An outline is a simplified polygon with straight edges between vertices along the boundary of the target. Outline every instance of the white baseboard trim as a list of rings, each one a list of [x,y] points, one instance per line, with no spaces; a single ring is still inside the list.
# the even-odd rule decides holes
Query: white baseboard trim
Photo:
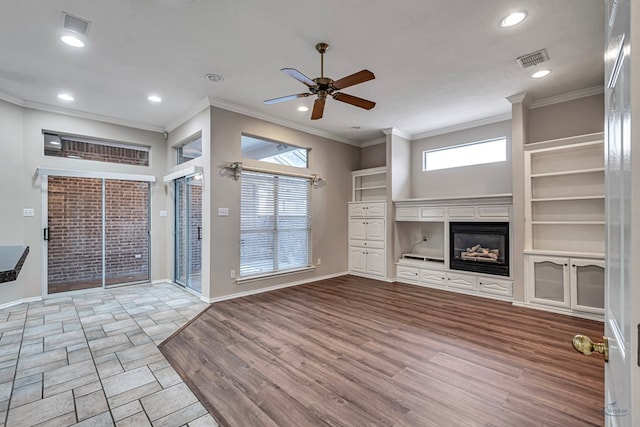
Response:
[[[3,309],[18,305],[24,303],[37,302],[42,300],[43,298],[40,296],[36,297],[32,297],[16,300],[6,303],[0,305],[0,310]]]
[[[210,304],[243,297],[262,293],[295,286],[342,276],[349,274],[347,271],[343,272],[301,280],[278,285],[270,286],[269,287],[246,291],[236,293],[219,297],[209,298],[202,296],[199,298],[203,301]]]
[[[569,310],[564,310],[559,308],[549,307],[516,301],[513,301],[511,305],[527,308],[559,314],[591,320],[599,321],[604,323],[604,319],[603,315],[599,315],[594,313],[578,312],[573,311]]]

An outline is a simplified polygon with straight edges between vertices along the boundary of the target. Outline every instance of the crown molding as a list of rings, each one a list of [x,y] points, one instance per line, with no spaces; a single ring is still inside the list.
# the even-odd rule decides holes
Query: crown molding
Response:
[[[209,98],[205,97],[188,109],[182,114],[164,126],[164,132],[171,132],[210,106]]]
[[[599,94],[604,93],[604,86],[594,86],[587,88],[578,90],[558,95],[540,99],[532,101],[529,106],[530,109],[533,109],[560,103],[578,99]]]
[[[512,118],[511,113],[507,113],[502,115],[494,116],[470,122],[463,123],[447,127],[425,132],[418,134],[414,135],[413,141],[430,137],[444,134],[473,128],[509,120]]]
[[[386,135],[392,135],[401,137],[410,141],[413,139],[413,135],[412,135],[397,128],[392,127],[392,128],[383,129],[382,132]]]
[[[362,148],[386,143],[386,137],[381,137],[375,139],[364,142],[359,146]]]
[[[160,133],[164,132],[164,127],[151,125],[144,123],[120,119],[71,109],[68,109],[56,106],[28,101],[24,101],[24,107],[42,111],[50,112],[74,117],[92,120],[128,127]]]
[[[529,98],[527,92],[520,92],[520,93],[512,95],[508,97],[506,97],[506,100],[510,102],[511,104],[520,103],[524,103],[528,108],[530,100],[530,96]]]
[[[0,100],[3,100],[10,103],[14,104],[18,106],[24,107],[25,103],[24,99],[19,98],[4,92],[0,91]]]
[[[358,147],[362,145],[358,142],[342,137],[338,135],[294,122],[263,113],[252,109],[227,102],[208,98],[210,105],[216,107],[266,121],[300,131],[329,139]]]
[[[102,115],[85,112],[42,103],[28,101],[0,91],[0,99],[24,108],[26,108],[69,116],[97,121],[155,132],[163,132],[164,128],[144,123],[124,120]]]

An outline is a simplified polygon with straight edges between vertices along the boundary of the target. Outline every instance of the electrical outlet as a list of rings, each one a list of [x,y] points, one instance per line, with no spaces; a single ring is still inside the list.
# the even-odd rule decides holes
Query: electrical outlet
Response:
[[[230,277],[231,279],[235,279],[236,277],[236,272],[235,270],[231,270],[230,273]]]
[[[24,208],[23,211],[23,216],[26,217],[34,217],[35,213],[35,210],[32,208]]]
[[[317,261],[317,265],[321,265],[321,258],[318,258]]]

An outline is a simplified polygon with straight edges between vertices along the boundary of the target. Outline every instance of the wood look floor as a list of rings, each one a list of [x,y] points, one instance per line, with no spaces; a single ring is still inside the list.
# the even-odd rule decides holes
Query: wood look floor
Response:
[[[512,306],[508,303],[408,285],[387,283],[350,276],[342,277],[214,304],[190,324],[161,345],[161,351],[222,425],[235,426],[510,426],[603,426],[603,361],[599,355],[583,356],[572,350],[571,337],[579,332],[595,338],[603,336],[603,323]]]

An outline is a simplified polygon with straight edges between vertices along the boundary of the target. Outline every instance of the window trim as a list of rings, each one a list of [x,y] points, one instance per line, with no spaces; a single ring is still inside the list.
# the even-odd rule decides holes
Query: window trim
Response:
[[[508,160],[508,156],[507,137],[505,136],[498,137],[477,141],[451,146],[428,150],[424,150],[422,154],[422,172],[432,172],[453,169],[462,167],[475,166],[487,164],[504,162]],[[442,168],[432,169],[427,169],[427,158],[428,154],[438,152],[453,150],[476,145],[487,144],[493,142],[498,142],[500,141],[504,142],[505,147],[504,154],[504,160],[497,160],[486,162],[468,164]]]

